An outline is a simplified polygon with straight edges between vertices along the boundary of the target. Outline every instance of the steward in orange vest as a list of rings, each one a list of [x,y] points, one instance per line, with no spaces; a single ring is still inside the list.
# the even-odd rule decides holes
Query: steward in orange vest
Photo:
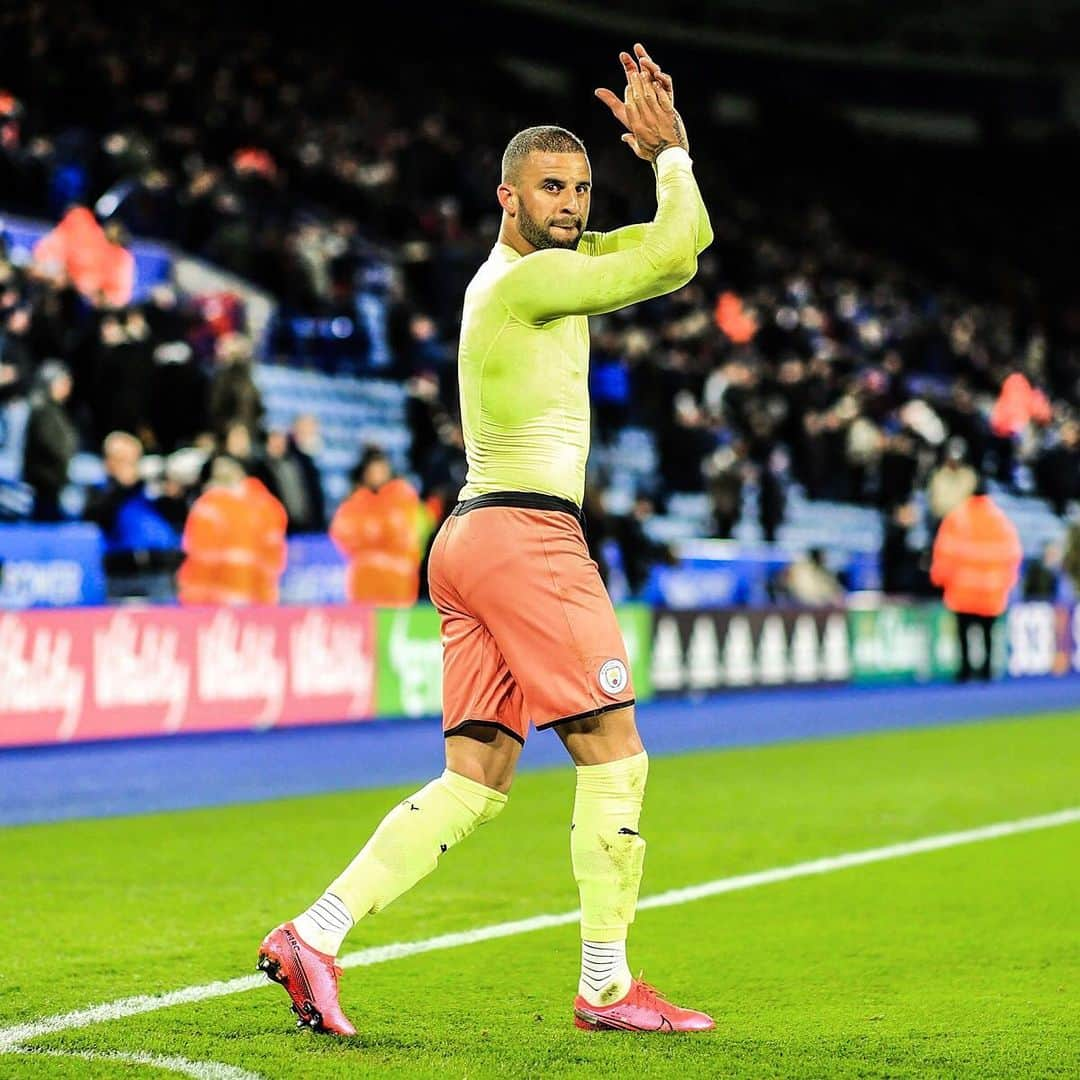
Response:
[[[354,472],[357,482],[355,490],[337,509],[330,526],[330,537],[348,561],[346,592],[350,602],[379,606],[409,606],[417,602],[419,587],[421,506],[417,492],[407,480],[393,477],[390,462],[380,449],[368,448]]]
[[[285,567],[287,514],[281,503],[258,480],[246,476],[242,464],[224,455],[213,462],[209,486],[190,508],[181,544],[187,556],[177,575],[179,597],[181,604],[238,605],[256,603],[275,604],[279,596],[279,581]]]
[[[977,674],[989,681],[993,625],[996,618],[1006,610],[1010,593],[1018,579],[1022,556],[1020,540],[1013,524],[986,492],[985,481],[979,480],[974,493],[945,516],[934,541],[931,574],[932,583],[944,588],[944,605],[956,614],[960,640],[961,662],[958,678],[965,682],[972,674],[969,649],[969,633],[973,627],[982,634],[984,655]]]

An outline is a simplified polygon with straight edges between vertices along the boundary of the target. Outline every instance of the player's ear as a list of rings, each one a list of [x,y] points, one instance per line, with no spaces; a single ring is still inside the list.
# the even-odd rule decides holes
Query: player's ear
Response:
[[[502,209],[512,216],[516,215],[518,199],[517,195],[513,187],[505,183],[498,186],[497,193],[497,198]]]

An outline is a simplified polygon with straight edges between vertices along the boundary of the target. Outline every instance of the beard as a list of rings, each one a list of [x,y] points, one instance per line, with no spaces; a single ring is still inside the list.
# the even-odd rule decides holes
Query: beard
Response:
[[[549,228],[530,216],[523,205],[519,207],[517,218],[518,231],[525,240],[538,250],[556,248],[574,250],[578,247],[584,231],[584,222],[580,219],[574,219],[578,229],[574,236],[565,238],[552,234]]]

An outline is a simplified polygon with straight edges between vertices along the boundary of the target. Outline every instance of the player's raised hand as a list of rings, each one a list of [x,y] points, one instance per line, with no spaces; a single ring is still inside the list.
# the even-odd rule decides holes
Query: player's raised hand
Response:
[[[663,72],[658,64],[649,56],[644,45],[637,42],[634,47],[635,56],[640,66],[643,70],[647,69],[655,80],[664,88],[674,107],[674,92],[672,76]]]
[[[621,101],[609,88],[599,88],[595,92],[629,132],[621,137],[639,158],[652,162],[663,149],[676,145],[688,149],[685,131],[679,114],[675,111],[672,98],[673,82],[650,57],[642,44],[638,43],[635,47],[635,57],[626,52],[620,53],[626,79],[626,87]]]

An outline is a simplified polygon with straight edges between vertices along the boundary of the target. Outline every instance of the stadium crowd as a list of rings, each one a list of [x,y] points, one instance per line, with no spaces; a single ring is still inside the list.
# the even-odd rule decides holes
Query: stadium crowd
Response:
[[[463,288],[494,240],[497,222],[492,191],[505,136],[551,110],[547,98],[526,88],[505,104],[497,64],[477,63],[466,88],[432,70],[420,92],[390,91],[340,54],[297,45],[284,53],[258,32],[241,37],[185,20],[180,6],[164,5],[171,28],[166,49],[157,23],[109,20],[84,3],[76,15],[34,2],[3,16],[4,84],[0,89],[0,208],[57,222],[56,236],[76,218],[99,238],[110,273],[84,280],[57,256],[55,236],[28,265],[14,265],[0,247],[0,397],[34,396],[23,476],[36,491],[35,517],[56,520],[69,457],[80,447],[105,455],[107,487],[88,496],[84,513],[110,532],[139,515],[116,513],[136,493],[152,526],[136,548],[175,550],[187,514],[221,454],[237,460],[286,506],[290,531],[319,531],[329,524],[316,467],[318,433],[312,417],[298,417],[291,432],[267,430],[243,323],[215,328],[168,285],[133,305],[123,251],[131,236],[154,237],[206,258],[266,288],[281,305],[269,346],[270,359],[316,363],[403,379],[411,389],[412,470],[424,495],[450,500],[464,472],[453,362]],[[595,320],[591,375],[598,443],[611,443],[627,424],[655,432],[660,470],[639,492],[633,512],[615,518],[593,502],[594,540],[615,539],[634,573],[669,554],[641,526],[677,492],[709,492],[714,537],[731,537],[742,512],[744,487],[756,485],[762,535],[773,540],[784,519],[786,489],[796,481],[811,499],[846,500],[880,507],[902,589],[906,539],[920,512],[914,496],[925,490],[931,527],[986,474],[1009,490],[1039,494],[1062,517],[1080,497],[1080,347],[1060,337],[1032,305],[1011,305],[959,280],[937,280],[878,245],[854,241],[819,202],[770,203],[763,194],[732,187],[701,123],[693,128],[717,239],[694,282],[674,296]],[[598,186],[593,223],[600,228],[647,214],[647,191],[612,189],[611,179],[625,173],[624,151],[611,132],[607,140],[589,139]],[[348,327],[332,356],[299,336],[320,320]],[[146,453],[154,469],[131,464]]]

